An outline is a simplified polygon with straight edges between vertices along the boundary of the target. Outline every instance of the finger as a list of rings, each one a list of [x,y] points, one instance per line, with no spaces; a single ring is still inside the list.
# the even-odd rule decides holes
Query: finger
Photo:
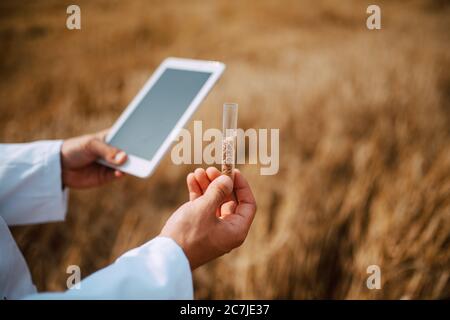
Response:
[[[209,167],[206,169],[206,173],[209,180],[212,181],[221,175],[221,172],[215,167]]]
[[[240,203],[245,203],[256,204],[256,202],[250,186],[245,178],[242,174],[238,169],[233,169],[235,170],[234,181],[234,190],[236,194],[237,200]]]
[[[195,177],[194,173],[189,173],[187,177],[187,185],[189,193],[189,200],[192,201],[196,199],[202,195],[203,193]]]
[[[222,174],[216,167],[210,167],[206,169],[206,173],[208,177],[209,180],[212,181],[214,180]],[[236,200],[233,193],[226,199],[226,201],[235,200]]]
[[[105,141],[106,139],[106,137],[110,129],[108,128],[109,129],[105,129],[94,134],[93,136],[101,140],[101,141]]]
[[[125,173],[121,171],[117,170],[115,170],[114,173],[115,177],[119,178],[125,176]]]
[[[210,183],[210,181],[207,176],[205,170],[202,168],[197,168],[194,172],[195,179],[196,179],[202,191],[202,194],[205,193]]]
[[[92,138],[94,139],[89,140],[87,147],[88,151],[92,153],[95,156],[115,165],[120,165],[126,162],[127,156],[125,152],[120,150],[119,149],[109,145],[102,141],[97,138]]]
[[[234,214],[237,206],[237,204],[235,201],[231,200],[230,201],[226,201],[226,202],[222,204],[220,211],[220,217],[223,218],[224,218],[229,215]]]
[[[112,169],[96,163],[94,163],[86,167],[80,169],[70,170],[66,170],[64,174],[68,186],[73,188],[77,188],[81,189],[86,188],[96,187],[109,182],[120,179],[115,174],[116,170]]]
[[[112,181],[116,179],[117,179],[116,172],[116,170],[104,166],[98,165],[97,170],[97,185],[101,185]]]
[[[238,202],[235,212],[235,214],[242,216],[244,219],[247,227],[249,228],[252,222],[256,212],[256,202],[250,187],[247,181],[244,177],[239,170],[235,170],[235,175],[234,188],[235,192]]]
[[[228,176],[222,175],[211,182],[203,196],[202,196],[197,199],[204,208],[206,210],[215,214],[216,210],[227,198],[231,194],[233,187],[233,182]]]

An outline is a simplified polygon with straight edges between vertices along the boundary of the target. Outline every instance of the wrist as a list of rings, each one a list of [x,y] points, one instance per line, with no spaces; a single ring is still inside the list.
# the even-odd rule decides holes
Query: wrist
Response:
[[[159,235],[158,237],[171,239],[181,250],[189,263],[191,270],[194,270],[197,266],[189,249],[185,242],[179,237],[170,234],[165,232],[164,233],[164,229]]]

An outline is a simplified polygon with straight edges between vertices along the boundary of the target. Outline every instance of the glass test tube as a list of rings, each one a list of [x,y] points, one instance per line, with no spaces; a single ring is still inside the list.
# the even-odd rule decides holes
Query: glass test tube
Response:
[[[223,106],[223,133],[222,142],[222,173],[230,177],[234,181],[235,153],[236,146],[237,126],[238,104],[234,103],[225,103]]]

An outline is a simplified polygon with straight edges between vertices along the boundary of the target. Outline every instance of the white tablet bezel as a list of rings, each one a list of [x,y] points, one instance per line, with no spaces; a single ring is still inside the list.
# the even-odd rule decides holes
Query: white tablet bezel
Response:
[[[197,94],[189,106],[159,148],[151,160],[145,159],[132,154],[128,154],[128,160],[123,166],[115,166],[99,159],[99,162],[105,165],[136,176],[143,178],[150,176],[183,128],[192,116],[202,101],[206,96],[225,69],[225,65],[221,62],[175,58],[171,57],[164,60],[145,84],[111,128],[106,136],[105,140],[108,144],[114,136],[153,86],[157,81],[166,69],[171,68],[171,69],[188,70],[202,72],[209,72],[212,74]]]

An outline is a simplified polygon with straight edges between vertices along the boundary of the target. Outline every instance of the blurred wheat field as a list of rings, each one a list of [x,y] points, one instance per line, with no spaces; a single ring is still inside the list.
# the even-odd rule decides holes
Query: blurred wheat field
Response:
[[[258,213],[247,239],[242,247],[194,272],[195,297],[200,299],[231,298],[336,298],[377,299],[450,298],[450,33],[450,8],[447,1],[377,1],[382,11],[382,30],[369,31],[366,27],[368,1],[273,1],[78,1],[82,16],[82,31],[70,31],[65,28],[66,8],[70,3],[55,0],[30,2],[4,1],[0,2],[0,141],[11,142],[65,138],[106,128],[112,124],[160,62],[167,56],[219,60],[228,64],[224,75],[192,119],[203,121],[204,128],[220,127],[222,102],[235,101],[240,104],[239,125],[243,128],[280,128],[280,172],[273,176],[260,176],[258,166],[247,165],[239,167],[251,182],[258,204]],[[168,154],[153,176],[146,180],[129,177],[115,184],[97,189],[71,192],[67,222],[13,228],[13,233],[28,262],[38,290],[65,290],[67,265],[80,265],[83,278],[114,261],[122,253],[155,237],[170,214],[188,198],[184,178],[195,166],[174,166]],[[366,267],[379,264],[382,274],[382,290],[368,290]]]

